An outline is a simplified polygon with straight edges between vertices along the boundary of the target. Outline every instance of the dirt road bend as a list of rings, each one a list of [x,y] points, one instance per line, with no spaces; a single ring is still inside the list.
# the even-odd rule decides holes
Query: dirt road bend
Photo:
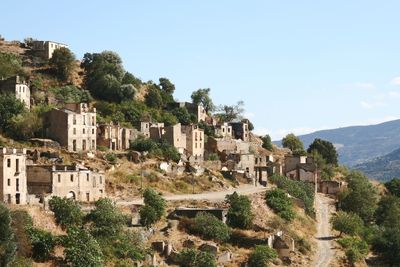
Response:
[[[168,201],[192,200],[206,200],[212,202],[216,202],[223,201],[226,195],[235,192],[239,194],[245,195],[249,195],[257,193],[266,191],[268,188],[261,186],[246,185],[237,188],[224,191],[216,192],[207,192],[195,194],[189,194],[169,195],[162,196]],[[129,205],[134,205],[143,204],[143,199],[139,199],[123,200],[116,200],[117,205],[122,205],[120,206]]]
[[[330,198],[322,194],[318,193],[316,196],[316,201],[317,223],[317,232],[316,239],[318,247],[317,254],[312,266],[317,267],[326,267],[330,266],[331,260],[334,255],[333,244],[333,237],[331,233],[331,227],[329,222],[332,212],[334,212],[334,201]]]

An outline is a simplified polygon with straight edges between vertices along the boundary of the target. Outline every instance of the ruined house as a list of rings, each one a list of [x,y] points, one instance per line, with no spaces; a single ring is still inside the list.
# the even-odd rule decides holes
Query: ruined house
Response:
[[[163,134],[162,130],[164,127],[164,123],[157,123],[149,121],[136,121],[138,122],[134,122],[133,125],[140,133],[142,135],[147,138],[155,139],[156,139],[156,134],[154,133],[159,132],[161,136],[162,132]],[[154,134],[153,138],[151,136],[152,132]]]
[[[68,45],[51,41],[33,41],[32,44],[32,49],[41,57],[48,60],[49,59],[51,59],[53,54],[55,50],[60,48],[63,47],[68,48]]]
[[[340,181],[332,180],[328,180],[324,181],[319,181],[318,186],[318,192],[322,192],[320,193],[335,195],[339,193],[342,188],[343,187],[345,186],[344,182]]]
[[[107,124],[102,124],[97,126],[97,145],[106,147],[111,150],[125,150],[129,149],[130,142],[138,138],[139,132],[135,129],[123,127],[118,124],[109,123]]]
[[[28,82],[22,77],[20,76],[14,76],[7,79],[1,80],[0,81],[0,93],[16,95],[14,96],[23,103],[24,103],[26,108],[30,110],[30,90]]]
[[[18,149],[0,148],[0,167],[1,165],[0,174],[0,201],[10,204],[27,204],[27,191],[26,168],[26,149]]]
[[[231,126],[227,123],[223,123],[221,124],[217,124],[215,127],[215,135],[218,137],[226,139],[225,138],[231,139],[233,136],[233,131],[232,126]]]
[[[312,183],[317,184],[319,177],[319,172],[315,163],[314,162],[313,158],[304,156],[286,156],[285,161],[284,172],[287,177],[294,180],[303,181]]]
[[[92,151],[96,150],[97,129],[96,124],[96,108],[90,109],[87,103],[82,103],[78,104],[66,104],[64,108],[60,109],[55,108],[45,114],[44,125],[46,136],[58,142],[61,146],[66,148],[69,152],[79,152]]]
[[[27,165],[27,185],[29,195],[33,195],[38,198],[45,198],[54,196],[71,198],[72,199],[83,202],[93,202],[105,196],[105,177],[104,172],[99,172],[74,165]]]
[[[243,122],[231,122],[228,124],[232,127],[233,133],[233,137],[236,139],[240,139],[246,142],[249,142],[250,140],[250,133],[249,126],[247,123]]]
[[[182,134],[186,136],[186,151],[189,155],[194,157],[196,161],[197,160],[200,160],[204,158],[204,130],[199,128],[197,125],[191,125],[187,126],[182,126]]]

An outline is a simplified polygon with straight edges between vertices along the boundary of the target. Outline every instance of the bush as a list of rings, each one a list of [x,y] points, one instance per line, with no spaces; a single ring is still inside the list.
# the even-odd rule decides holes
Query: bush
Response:
[[[248,260],[249,267],[261,267],[268,266],[269,263],[277,257],[277,254],[275,250],[266,245],[257,245],[254,250],[250,256],[249,261]]]
[[[24,210],[15,210],[11,212],[12,225],[11,224],[17,245],[17,257],[28,257],[28,258],[32,256],[32,245],[30,240],[29,231],[28,231],[32,226],[32,219],[28,212]]]
[[[17,245],[14,240],[14,235],[11,226],[11,220],[10,213],[6,206],[0,203],[0,266],[7,266],[11,262],[12,262],[16,254]]]
[[[227,202],[230,206],[227,215],[227,224],[232,227],[235,227],[243,229],[247,229],[251,227],[254,216],[251,209],[251,203],[250,199],[246,196],[240,196],[235,192],[231,195],[227,195],[226,198]]]
[[[156,148],[157,146],[156,142],[150,139],[147,139],[143,137],[144,138],[139,138],[130,143],[130,148],[131,150],[140,151],[138,152],[150,151]]]
[[[118,210],[112,201],[108,198],[103,198],[95,201],[95,208],[89,213],[88,218],[93,222],[92,229],[92,233],[96,236],[105,236],[109,238],[116,236],[120,232],[121,232],[126,220],[124,215]]]
[[[112,164],[114,164],[117,160],[117,156],[113,153],[109,153],[105,155],[106,159],[106,160]]]
[[[103,254],[99,245],[95,239],[91,236],[89,232],[84,229],[74,228],[76,227],[72,227],[68,229],[68,235],[64,239],[63,243],[65,248],[64,252],[65,254],[65,259],[68,264],[73,267],[82,267],[80,266],[94,267],[103,266]]]
[[[148,227],[160,220],[163,215],[164,215],[165,211],[166,204],[164,199],[155,191],[149,188],[148,188],[144,191],[143,195],[144,199],[144,203],[145,205],[141,208],[139,212],[140,214],[140,223],[144,226]]]
[[[194,218],[193,223],[189,228],[190,231],[201,236],[206,239],[212,239],[219,242],[225,242],[230,239],[231,231],[229,227],[216,217],[213,215],[205,212],[201,212]]]
[[[293,204],[291,200],[288,196],[286,192],[280,189],[273,189],[271,190],[266,192],[266,196],[265,197],[267,205],[271,208],[276,212],[277,212],[279,216],[288,221],[292,221],[295,217],[295,214],[293,210]]]
[[[71,226],[79,226],[82,224],[83,214],[79,205],[71,199],[56,197],[52,197],[49,202],[49,206],[50,210],[54,212],[55,220],[56,218],[56,223],[60,225],[64,229]]]
[[[334,229],[340,232],[340,236],[344,233],[350,235],[358,235],[356,234],[362,233],[361,232],[363,228],[363,222],[359,216],[353,213],[348,213],[341,211],[339,211],[336,215],[331,218],[331,222],[333,229]]]
[[[346,237],[338,240],[338,242],[345,250],[346,256],[348,260],[351,264],[358,262],[366,257],[368,253],[368,244],[364,241],[358,238],[352,237]]]
[[[37,228],[33,228],[33,227],[28,230],[32,246],[33,257],[36,261],[43,262],[48,261],[53,253],[56,245],[56,238],[49,232]]]
[[[69,85],[69,86],[60,87],[56,87],[51,89],[50,90],[58,101],[64,103],[76,103],[85,102],[87,103],[92,101],[92,98],[89,92],[90,91],[82,90],[74,86]]]
[[[214,153],[210,153],[208,156],[207,160],[211,161],[215,161],[219,160],[219,158],[218,154]]]
[[[310,214],[314,212],[314,196],[315,194],[313,186],[308,183],[301,181],[297,181],[291,180],[286,177],[277,175],[273,175],[268,179],[273,183],[277,185],[277,187],[286,191],[292,196],[299,199],[303,201],[307,213]]]
[[[176,262],[179,266],[186,267],[216,267],[217,265],[215,258],[211,253],[199,251],[194,249],[186,249],[178,254],[176,257]]]

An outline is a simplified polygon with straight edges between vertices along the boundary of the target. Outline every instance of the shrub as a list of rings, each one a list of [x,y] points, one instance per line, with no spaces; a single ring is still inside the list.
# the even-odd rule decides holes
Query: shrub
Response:
[[[11,220],[10,213],[6,206],[0,203],[0,266],[7,266],[11,262],[12,262],[16,254],[17,245],[14,240],[14,235],[11,226]]]
[[[345,237],[340,239],[339,238],[338,242],[345,250],[346,256],[348,260],[351,264],[353,264],[363,259],[367,256],[368,252],[368,244],[364,241],[359,238],[353,237]]]
[[[216,267],[217,265],[215,258],[211,253],[199,251],[194,249],[186,249],[178,254],[176,257],[176,262],[179,266],[188,267]]]
[[[112,201],[108,198],[103,198],[95,201],[95,208],[89,213],[88,218],[93,222],[92,229],[92,233],[96,236],[102,236],[113,237],[117,235],[122,229],[125,222],[125,217],[116,207]]]
[[[215,240],[219,242],[225,242],[229,240],[231,233],[231,231],[229,227],[216,217],[213,215],[205,212],[201,212],[194,218],[193,223],[190,227],[190,231],[201,236],[206,239],[211,239]]]
[[[249,267],[261,267],[268,266],[269,263],[277,257],[277,254],[275,250],[266,245],[257,245],[254,250],[251,254],[248,261]]]
[[[215,161],[219,160],[219,158],[218,154],[214,153],[210,153],[208,156],[207,160],[211,161]]]
[[[277,212],[279,216],[288,221],[292,221],[295,217],[295,214],[293,210],[293,204],[291,200],[288,196],[286,192],[280,189],[273,189],[271,190],[266,192],[266,196],[265,197],[267,205],[272,208],[275,212]]]
[[[103,266],[103,254],[99,245],[97,242],[90,234],[87,230],[72,227],[68,229],[68,235],[64,239],[63,243],[65,248],[65,259],[68,264],[73,267],[79,267],[83,266],[92,267]]]
[[[315,194],[313,186],[308,183],[301,181],[297,181],[291,180],[286,177],[277,175],[273,175],[268,179],[273,183],[277,185],[277,187],[286,191],[292,196],[301,200],[302,200],[305,206],[305,209],[308,214],[313,213],[314,209],[314,196]]]
[[[348,213],[341,211],[339,211],[336,215],[331,218],[331,222],[333,229],[334,229],[340,232],[340,237],[343,233],[351,235],[356,235],[360,233],[363,227],[363,222],[359,216],[353,213]]]
[[[37,228],[33,228],[33,227],[28,230],[32,246],[33,257],[36,261],[43,262],[48,261],[53,253],[56,243],[56,238],[49,232]]]
[[[251,203],[250,199],[246,196],[240,196],[235,192],[231,195],[227,195],[226,198],[227,202],[230,206],[227,215],[227,224],[232,227],[235,227],[243,229],[247,229],[251,227],[254,216],[251,209]]]
[[[154,140],[143,138],[139,138],[130,143],[130,149],[141,152],[148,151],[150,151],[156,148],[157,146],[156,142],[152,141]]]
[[[28,212],[23,210],[15,210],[11,212],[12,225],[11,224],[17,245],[17,256],[22,257],[31,257],[32,253],[32,245],[30,240],[29,231],[28,231],[32,226],[32,219]]]
[[[116,162],[117,160],[117,156],[113,153],[109,153],[105,155],[106,159],[106,160],[112,164]]]
[[[143,195],[144,199],[144,203],[145,205],[141,208],[139,212],[140,214],[140,220],[141,224],[147,227],[151,226],[153,224],[159,220],[160,220],[163,215],[164,215],[165,211],[166,204],[164,199],[155,191],[149,188],[148,188],[144,191]]]
[[[60,225],[64,229],[71,226],[78,226],[82,224],[83,214],[79,205],[71,199],[56,197],[52,197],[49,202],[50,210],[54,212],[55,220],[56,218],[56,223]]]

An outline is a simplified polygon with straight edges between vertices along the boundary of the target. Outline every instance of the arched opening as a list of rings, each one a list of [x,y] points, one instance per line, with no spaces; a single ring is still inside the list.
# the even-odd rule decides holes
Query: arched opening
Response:
[[[67,195],[66,197],[69,199],[71,199],[76,200],[76,196],[74,192],[72,191],[70,191]]]

